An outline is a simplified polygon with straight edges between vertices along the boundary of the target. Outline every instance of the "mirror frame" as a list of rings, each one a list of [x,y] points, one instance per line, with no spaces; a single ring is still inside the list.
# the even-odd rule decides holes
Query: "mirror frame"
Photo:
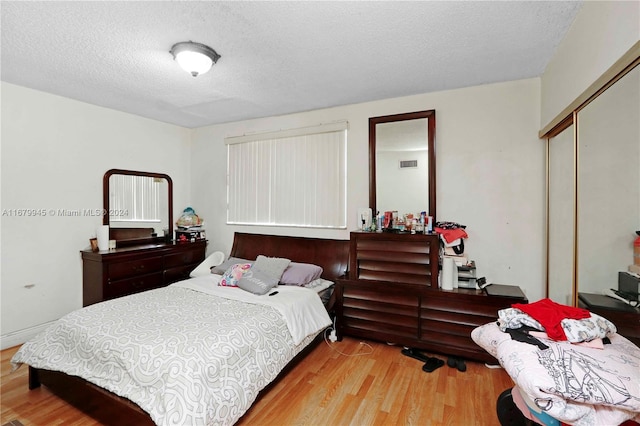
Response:
[[[435,110],[426,110],[422,111],[382,116],[369,118],[369,205],[374,215],[377,213],[376,204],[376,125],[382,123],[405,121],[426,118],[428,134],[426,140],[428,152],[428,215],[433,217],[434,224],[436,220],[436,162],[435,143],[436,121],[436,114]]]
[[[109,225],[109,214],[110,209],[109,196],[109,178],[115,174],[119,175],[142,176],[155,178],[166,179],[168,186],[168,225],[169,229],[173,230],[173,185],[171,177],[167,174],[119,169],[110,169],[105,174],[103,178],[103,225]]]

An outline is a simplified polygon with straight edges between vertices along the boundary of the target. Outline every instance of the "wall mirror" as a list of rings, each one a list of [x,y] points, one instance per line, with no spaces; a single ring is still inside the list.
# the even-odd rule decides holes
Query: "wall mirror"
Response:
[[[103,204],[104,208],[103,225],[110,225],[110,238],[118,240],[118,244],[125,242],[142,242],[146,240],[163,239],[165,229],[172,231],[173,219],[172,215],[173,187],[171,178],[165,174],[117,169],[111,169],[104,174],[103,181]]]
[[[435,110],[422,111],[369,118],[369,168],[370,172],[369,191],[369,205],[373,212],[397,211],[400,215],[408,213],[419,214],[422,210],[435,219],[436,215],[435,131],[436,125]]]

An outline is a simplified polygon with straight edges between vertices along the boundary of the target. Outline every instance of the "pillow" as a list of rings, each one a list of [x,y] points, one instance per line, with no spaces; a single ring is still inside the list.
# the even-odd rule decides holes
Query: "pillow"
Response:
[[[304,285],[305,288],[310,289],[318,293],[331,287],[334,285],[334,282],[320,278],[317,279],[312,281]]]
[[[263,295],[267,293],[278,284],[278,280],[258,269],[250,268],[241,278],[238,282],[238,287],[244,290],[257,295]]]
[[[303,286],[319,278],[323,271],[322,267],[312,264],[291,262],[289,266],[285,270],[280,280],[280,284]]]
[[[211,274],[211,268],[220,265],[224,260],[224,254],[218,250],[209,256],[191,272],[189,276],[191,277],[206,276]]]
[[[266,274],[267,274],[279,281],[281,278],[285,270],[291,262],[289,259],[282,258],[268,257],[261,255],[259,255],[254,263],[253,267],[260,270]]]
[[[248,260],[234,257],[230,257],[230,258],[219,265],[216,266],[211,269],[210,273],[221,275],[223,275],[229,268],[235,264],[242,263],[246,263],[253,264],[253,261]]]
[[[220,286],[237,287],[239,281],[245,273],[251,269],[251,263],[239,263],[233,265],[225,272],[220,280],[218,285]]]

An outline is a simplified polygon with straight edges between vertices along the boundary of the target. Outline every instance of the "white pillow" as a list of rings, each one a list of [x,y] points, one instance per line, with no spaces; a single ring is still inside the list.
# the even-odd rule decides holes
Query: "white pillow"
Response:
[[[190,273],[190,277],[206,276],[211,274],[211,268],[219,265],[223,263],[225,257],[224,253],[218,251],[213,253],[209,256]]]

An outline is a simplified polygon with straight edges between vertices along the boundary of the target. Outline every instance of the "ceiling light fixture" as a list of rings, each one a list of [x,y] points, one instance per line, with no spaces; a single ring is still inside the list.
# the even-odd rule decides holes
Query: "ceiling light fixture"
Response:
[[[190,41],[188,42],[181,42],[174,45],[170,51],[176,61],[184,70],[188,72],[194,77],[196,77],[209,71],[212,66],[216,63],[221,56],[211,48],[203,44]]]

